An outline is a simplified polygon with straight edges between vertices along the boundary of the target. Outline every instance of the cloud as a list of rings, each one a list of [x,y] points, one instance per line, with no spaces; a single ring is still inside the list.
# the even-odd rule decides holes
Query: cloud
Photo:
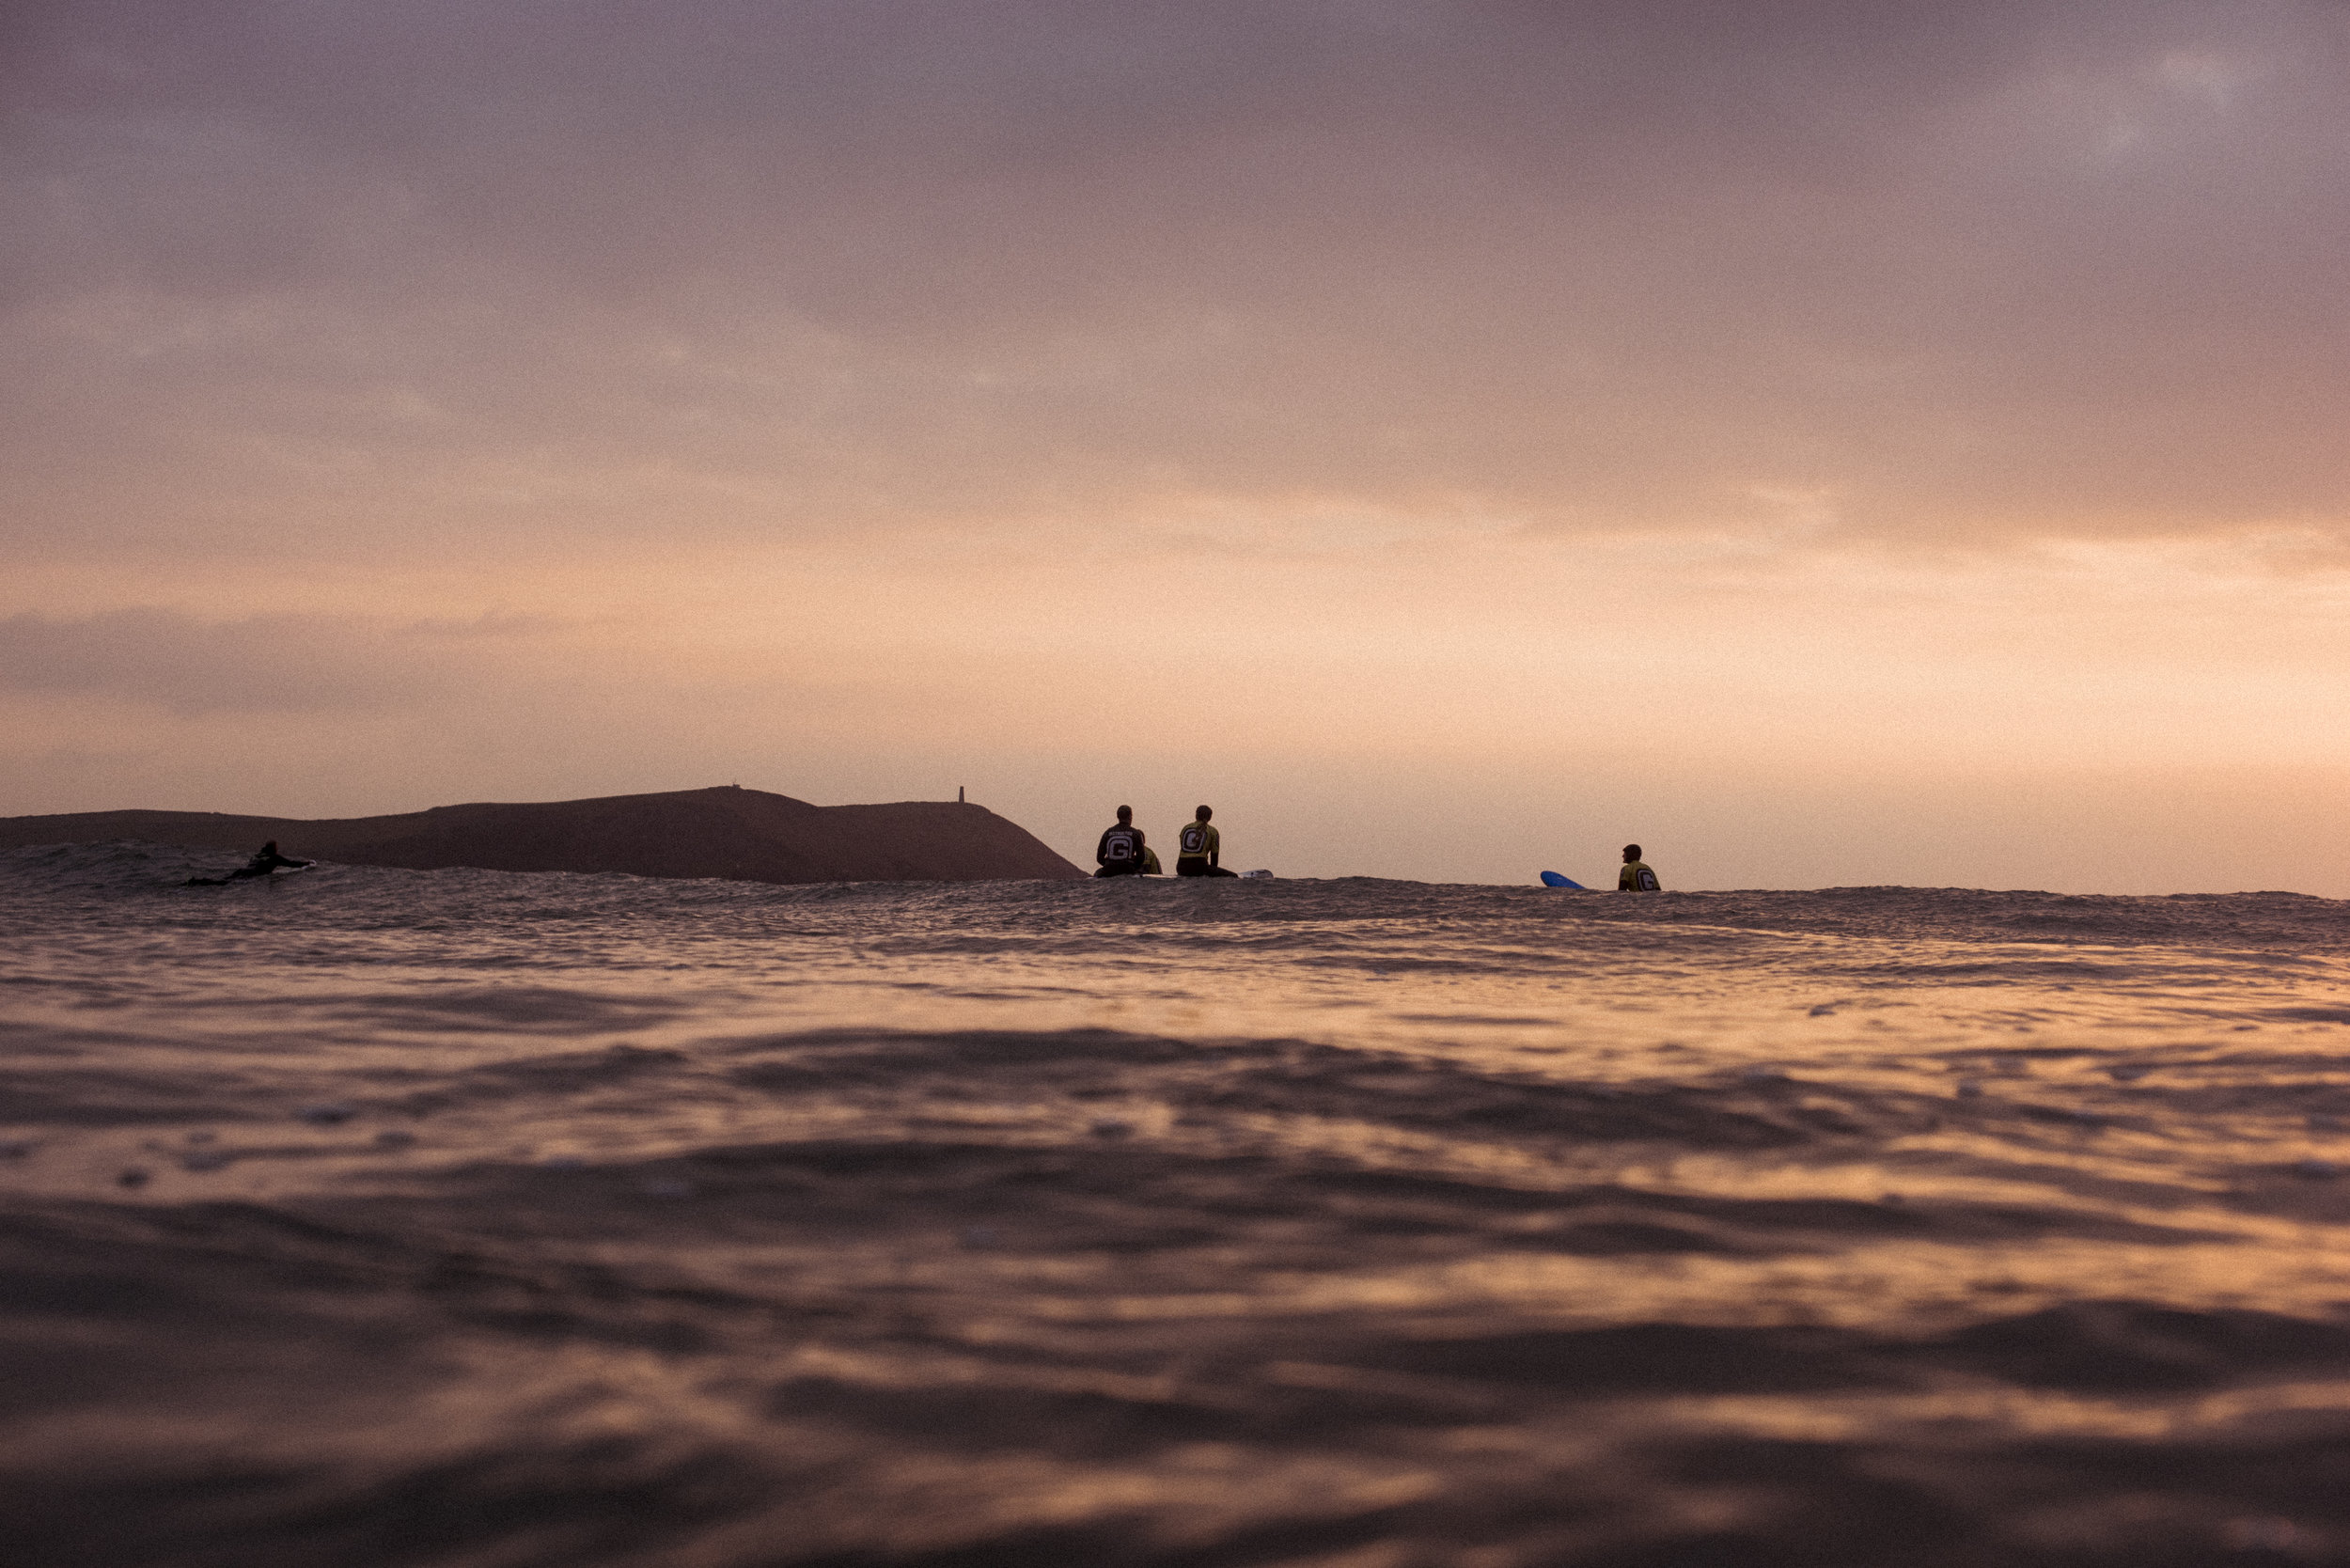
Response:
[[[1904,543],[2301,526],[2349,538],[2350,314],[2337,278],[2350,233],[2350,25],[2326,5],[1461,5],[699,4],[689,20],[640,4],[263,7],[152,2],[20,11],[8,44],[0,412],[11,432],[0,501],[43,549],[249,547],[370,557],[504,540],[711,540],[839,535],[910,522],[1106,524],[1198,512],[1398,515],[1549,530],[1782,528],[1786,494],[1807,495],[1824,531]]]

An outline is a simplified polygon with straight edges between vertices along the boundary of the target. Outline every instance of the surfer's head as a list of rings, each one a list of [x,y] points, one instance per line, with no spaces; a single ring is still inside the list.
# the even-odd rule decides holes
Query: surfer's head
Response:
[[[1204,823],[1209,821],[1213,815],[1211,808],[1205,805],[1197,807],[1195,815],[1197,821]]]
[[[278,853],[277,843],[274,839],[265,842],[261,853],[267,855],[274,855]]]
[[[1131,822],[1133,811],[1131,806],[1121,805],[1117,808],[1116,814],[1118,821],[1121,823],[1127,823]]]
[[[1640,845],[1635,843],[1624,846],[1622,852],[1623,862],[1630,864],[1640,860],[1642,855],[1642,850]]]

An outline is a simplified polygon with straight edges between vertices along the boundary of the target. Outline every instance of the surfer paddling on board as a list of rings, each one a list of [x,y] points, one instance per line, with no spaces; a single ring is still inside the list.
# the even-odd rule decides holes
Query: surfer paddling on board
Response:
[[[275,840],[270,840],[242,868],[222,878],[191,877],[184,886],[224,886],[236,881],[267,877],[279,869],[302,869],[315,864],[312,860],[287,857],[280,854]]]
[[[1643,862],[1641,845],[1629,843],[1622,849],[1623,866],[1620,872],[1618,891],[1660,891],[1661,886],[1654,872]]]
[[[1132,824],[1132,807],[1121,805],[1117,809],[1117,823],[1103,834],[1097,848],[1097,878],[1144,874],[1146,868],[1147,846],[1144,833]]]
[[[1203,805],[1197,808],[1195,821],[1182,828],[1178,839],[1179,854],[1176,870],[1178,877],[1237,877],[1237,873],[1220,868],[1220,834],[1211,823],[1212,808]]]

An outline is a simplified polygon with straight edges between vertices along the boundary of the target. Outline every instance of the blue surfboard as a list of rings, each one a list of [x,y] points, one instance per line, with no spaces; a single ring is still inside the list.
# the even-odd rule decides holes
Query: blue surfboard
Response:
[[[1540,872],[1540,878],[1543,885],[1548,887],[1579,890],[1589,890],[1581,885],[1555,871],[1546,870]]]

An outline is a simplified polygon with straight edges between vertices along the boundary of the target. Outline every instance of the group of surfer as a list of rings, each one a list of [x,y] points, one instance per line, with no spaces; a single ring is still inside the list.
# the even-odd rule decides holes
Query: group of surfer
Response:
[[[1122,805],[1117,808],[1117,823],[1103,833],[1097,848],[1097,877],[1163,874],[1156,852],[1149,846],[1144,831],[1133,824],[1133,808]],[[1196,808],[1195,819],[1178,833],[1178,855],[1175,870],[1179,877],[1235,877],[1239,874],[1220,867],[1220,833],[1212,823],[1213,808],[1203,804]]]
[[[1163,874],[1159,856],[1149,845],[1144,831],[1134,824],[1132,807],[1120,804],[1116,809],[1116,823],[1103,833],[1097,846],[1097,878]],[[1195,819],[1179,832],[1176,874],[1181,877],[1234,877],[1238,874],[1220,867],[1220,834],[1212,823],[1213,808],[1203,804],[1196,808]],[[1642,860],[1642,847],[1636,843],[1623,846],[1618,891],[1659,892],[1662,886],[1654,871]],[[1546,882],[1554,874],[1544,872]]]
[[[1163,874],[1160,860],[1141,829],[1134,825],[1131,806],[1118,806],[1116,824],[1104,832],[1097,847],[1097,877]],[[1180,877],[1234,878],[1238,873],[1220,868],[1220,833],[1212,823],[1213,808],[1203,804],[1196,808],[1195,819],[1179,832],[1176,874]],[[279,869],[303,869],[315,862],[284,856],[273,839],[243,866],[223,878],[190,877],[186,886],[222,886],[233,882],[268,876]],[[1655,873],[1641,860],[1642,846],[1628,843],[1622,850],[1623,863],[1617,890],[1659,891],[1661,886]]]

